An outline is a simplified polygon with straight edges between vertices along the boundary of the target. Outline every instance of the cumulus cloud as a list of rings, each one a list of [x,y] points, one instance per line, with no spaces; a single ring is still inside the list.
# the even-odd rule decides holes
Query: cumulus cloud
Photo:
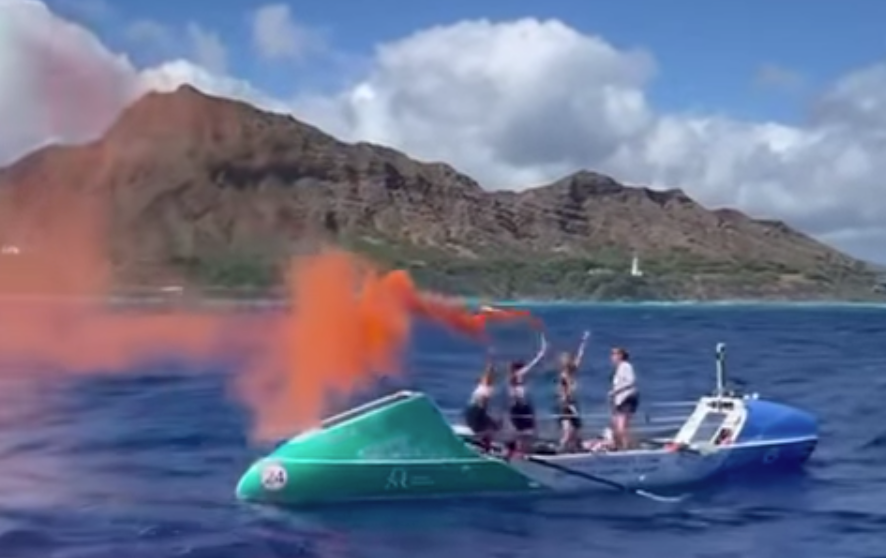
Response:
[[[89,31],[56,18],[37,0],[0,0],[0,122],[0,159],[5,160],[50,139],[78,140],[100,132],[123,105],[147,89],[167,90],[189,82],[208,92],[243,99],[277,112],[292,112],[344,138],[375,141],[400,148],[419,158],[448,161],[490,187],[520,187],[544,182],[584,167],[607,172],[627,182],[682,188],[704,204],[736,206],[755,215],[782,218],[859,255],[886,261],[886,196],[879,177],[886,172],[886,160],[879,156],[886,147],[886,62],[844,76],[820,95],[801,125],[742,121],[717,115],[665,114],[652,107],[645,93],[658,68],[650,52],[618,49],[601,38],[582,34],[559,21],[528,19],[509,22],[470,21],[419,31],[400,40],[378,46],[366,75],[334,96],[298,97],[293,103],[265,94],[248,83],[181,59],[137,71],[126,57],[110,53]],[[282,56],[296,47],[266,44],[265,55]],[[292,17],[269,18],[276,25]]]
[[[129,42],[162,58],[167,58],[183,51],[187,52],[191,60],[197,65],[223,76],[227,71],[228,51],[219,34],[207,29],[196,23],[190,22],[185,26],[183,32],[178,32],[173,28],[167,25],[151,19],[141,19],[129,23],[125,29],[124,35]],[[181,37],[187,39],[182,42]]]
[[[183,59],[173,60],[152,68],[138,71],[126,56],[111,53],[88,29],[56,17],[43,3],[33,0],[0,0],[0,123],[0,164],[8,163],[35,148],[51,142],[69,143],[90,140],[100,135],[126,105],[148,90],[170,91],[185,83],[193,84],[208,93],[249,101],[279,112],[289,112],[289,105],[271,98],[242,80],[219,75],[204,67]]]
[[[736,206],[755,215],[782,219],[864,256],[886,261],[886,190],[879,180],[886,171],[886,160],[879,156],[886,144],[886,65],[877,65],[846,76],[823,92],[806,122],[793,126],[772,122],[747,122],[716,115],[663,114],[654,110],[645,93],[656,68],[650,54],[617,49],[599,37],[583,35],[560,22],[528,19],[504,23],[474,21],[426,30],[379,48],[370,75],[335,98],[302,98],[303,113],[313,114],[318,124],[351,139],[369,139],[402,148],[424,159],[446,159],[493,188],[544,182],[581,168],[598,169],[628,182],[682,188],[703,203],[715,206]]]
[[[192,45],[194,56],[194,61],[199,65],[217,74],[222,75],[226,74],[227,70],[227,50],[220,37],[217,33],[204,29],[199,25],[192,22],[187,25],[187,33]]]
[[[288,5],[284,4],[270,4],[258,8],[252,16],[251,22],[253,42],[258,53],[263,57],[269,59],[287,59],[298,60],[309,52],[322,48],[322,39],[319,33],[296,22]]]
[[[55,18],[42,3],[16,0],[0,0],[0,133],[0,160],[5,162],[36,146],[52,141],[74,141],[93,137],[104,129],[114,117],[122,104],[132,98],[138,91],[137,76],[127,57],[111,54],[87,29]]]

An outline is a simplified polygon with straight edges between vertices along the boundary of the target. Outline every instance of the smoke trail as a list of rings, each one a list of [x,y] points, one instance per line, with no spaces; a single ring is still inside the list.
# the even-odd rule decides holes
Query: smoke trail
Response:
[[[253,412],[255,438],[272,439],[291,434],[293,428],[306,426],[321,417],[327,397],[334,393],[349,393],[369,383],[380,373],[390,374],[400,372],[402,354],[407,345],[413,318],[420,316],[479,339],[483,327],[468,311],[420,293],[404,271],[382,274],[357,256],[339,250],[329,250],[317,255],[293,262],[290,278],[291,309],[277,324],[273,342],[250,372],[241,376],[236,389]]]
[[[21,255],[0,258],[0,360],[40,360],[55,374],[125,373],[157,354],[174,353],[200,364],[216,360],[226,332],[240,328],[238,345],[251,365],[235,382],[235,393],[254,414],[254,432],[262,437],[280,435],[319,418],[329,393],[350,391],[372,380],[375,374],[397,372],[414,318],[420,317],[480,339],[484,324],[462,308],[418,291],[405,271],[383,274],[355,256],[336,250],[290,263],[290,310],[281,316],[254,318],[200,314],[180,308],[157,314],[121,313],[109,310],[104,302],[114,287],[113,245],[123,210],[144,211],[137,193],[127,192],[128,203],[118,205],[118,191],[131,186],[133,175],[153,170],[157,158],[169,152],[160,144],[168,133],[179,142],[183,136],[200,143],[210,136],[203,127],[219,125],[211,115],[141,114],[135,134],[110,137],[102,141],[52,153],[54,165],[41,164],[39,153],[21,172],[5,174],[0,189],[0,239],[21,245]],[[101,80],[41,34],[34,47],[43,59],[30,73],[35,95],[44,101],[47,136],[65,138],[92,121],[100,129],[108,118],[106,106],[123,94],[115,81]],[[55,380],[56,376],[30,376],[34,371],[5,366],[0,371],[6,378],[25,379],[33,384]],[[53,302],[21,302],[20,295],[35,292],[55,298]],[[157,136],[143,137],[147,124],[158,124]]]

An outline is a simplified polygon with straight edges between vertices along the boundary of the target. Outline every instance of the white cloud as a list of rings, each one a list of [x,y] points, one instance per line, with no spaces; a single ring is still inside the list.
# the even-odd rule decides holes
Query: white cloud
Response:
[[[190,82],[209,92],[244,99],[279,112],[292,111],[342,137],[386,143],[424,159],[446,160],[490,187],[521,186],[543,182],[583,167],[601,170],[629,182],[682,188],[705,204],[736,206],[753,214],[783,218],[861,255],[886,261],[886,189],[879,179],[886,171],[886,111],[886,62],[846,75],[821,94],[803,125],[740,121],[716,115],[662,114],[649,104],[645,92],[657,69],[650,54],[621,50],[596,37],[584,35],[559,22],[528,19],[506,23],[475,21],[429,29],[378,47],[370,69],[363,79],[331,97],[300,97],[294,104],[262,93],[249,84],[179,59],[139,72],[125,58],[108,52],[88,30],[56,19],[36,0],[0,0],[0,161],[53,138],[77,140],[100,132],[123,105],[146,88],[166,90]],[[285,53],[289,47],[275,46],[267,52]]]
[[[54,16],[44,4],[35,0],[0,0],[0,123],[0,164],[7,163],[36,147],[54,141],[69,143],[91,139],[102,133],[125,105],[147,90],[170,90],[184,83],[192,83],[210,93],[261,103],[273,110],[286,111],[286,105],[267,97],[244,82],[228,77],[222,77],[188,61],[176,60],[138,72],[127,57],[110,53],[89,30]]]
[[[170,26],[151,19],[142,19],[131,22],[126,26],[124,34],[128,41],[139,48],[144,49],[162,58],[168,58],[184,51],[194,63],[222,76],[227,72],[228,52],[219,34],[193,22],[188,23],[182,32],[178,32]]]
[[[796,127],[772,122],[746,122],[715,115],[661,114],[650,107],[645,91],[654,69],[652,59],[643,53],[619,50],[597,37],[583,35],[556,21],[523,20],[505,23],[475,21],[421,31],[402,40],[379,47],[373,68],[366,78],[333,99],[301,99],[302,113],[314,114],[316,123],[350,139],[365,138],[402,148],[422,158],[447,160],[492,188],[547,181],[583,167],[608,172],[627,182],[682,188],[705,205],[736,206],[758,216],[781,218],[863,255],[886,261],[886,234],[879,232],[879,247],[865,231],[882,230],[886,217],[886,187],[879,177],[886,175],[886,159],[880,156],[886,146],[886,63],[845,76],[822,95],[808,122]]]
[[[246,81],[228,76],[220,76],[190,62],[180,58],[143,71],[138,75],[138,81],[141,91],[147,91],[170,92],[182,85],[189,84],[208,94],[223,97],[245,101],[269,111],[284,114],[289,114],[293,108],[290,104],[268,95],[254,87]]]
[[[194,61],[198,64],[217,74],[224,75],[227,71],[227,50],[218,34],[204,29],[200,26],[192,22],[187,27],[187,33],[192,44]]]
[[[261,56],[268,59],[299,59],[309,52],[322,47],[322,40],[318,33],[297,23],[293,17],[288,4],[270,4],[257,8],[252,17],[252,33],[254,46]]]
[[[138,88],[137,77],[127,58],[110,53],[90,32],[79,26],[55,18],[42,3],[17,0],[0,0],[0,141],[0,161],[8,161],[30,148],[54,140],[68,141],[92,137],[106,127],[124,102],[132,98]]]

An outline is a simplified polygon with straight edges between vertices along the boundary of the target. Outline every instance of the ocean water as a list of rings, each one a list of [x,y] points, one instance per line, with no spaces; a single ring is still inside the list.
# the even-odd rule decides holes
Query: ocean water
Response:
[[[603,401],[608,379],[607,348],[618,343],[631,350],[642,385],[644,402],[690,400],[713,387],[713,345],[727,342],[729,372],[759,394],[811,410],[821,418],[821,443],[807,467],[798,474],[705,489],[678,504],[663,504],[624,494],[600,492],[572,498],[525,501],[471,501],[363,506],[296,512],[238,503],[232,493],[240,473],[263,452],[247,443],[247,415],[228,395],[229,370],[195,374],[176,363],[130,371],[125,375],[80,378],[28,395],[0,390],[0,558],[329,557],[582,557],[608,556],[751,557],[886,557],[886,309],[865,307],[667,306],[553,306],[537,309],[551,328],[554,349],[572,349],[584,328],[594,332],[581,382],[586,406]],[[445,408],[460,408],[483,362],[482,348],[424,327],[418,332],[410,354],[410,374],[385,380],[368,391],[378,393],[404,386],[428,391]],[[502,356],[531,356],[535,345],[528,332],[510,329],[498,337]]]

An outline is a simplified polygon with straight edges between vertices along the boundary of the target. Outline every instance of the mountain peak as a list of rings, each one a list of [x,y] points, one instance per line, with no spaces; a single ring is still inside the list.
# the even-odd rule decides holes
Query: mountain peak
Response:
[[[214,143],[234,142],[248,124],[261,119],[265,113],[245,103],[209,95],[189,85],[183,85],[170,92],[150,92],[135,101],[123,111],[106,136],[106,142],[141,142],[194,141]]]

